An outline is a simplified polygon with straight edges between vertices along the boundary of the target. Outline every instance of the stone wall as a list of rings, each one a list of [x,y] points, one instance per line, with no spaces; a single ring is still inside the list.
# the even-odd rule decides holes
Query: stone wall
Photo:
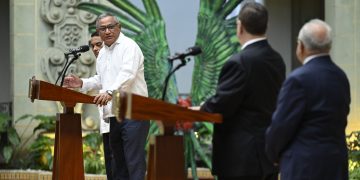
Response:
[[[28,81],[32,76],[36,76],[36,79],[54,83],[61,71],[64,65],[65,59],[64,53],[71,48],[76,48],[82,45],[87,44],[89,39],[88,24],[93,22],[97,17],[87,12],[76,10],[75,5],[81,0],[70,0],[66,1],[52,0],[15,0],[10,2],[10,16],[11,32],[10,37],[11,45],[12,63],[13,109],[14,121],[24,114],[43,115],[55,115],[55,113],[63,111],[59,103],[47,101],[40,101],[36,100],[33,104],[28,97]],[[68,72],[75,73],[81,77],[89,77],[95,73],[95,58],[91,51],[82,54],[80,58],[69,67]],[[98,114],[95,106],[77,104],[76,111],[83,114],[83,128],[89,130],[96,129],[98,124]],[[17,129],[25,138],[32,134],[33,127],[38,124],[28,121],[17,122],[15,125]],[[97,0],[89,0],[93,2],[97,2]]]
[[[47,34],[46,30],[37,17],[38,15],[36,0],[16,0],[14,1],[10,1],[10,23],[11,27],[10,30],[11,58],[12,72],[13,99],[13,115],[15,120],[20,116],[27,113],[31,114],[35,112],[37,108],[36,105],[30,103],[29,99],[27,98],[28,80],[31,76],[35,75],[42,79],[41,73],[36,73],[38,70],[37,53],[40,49],[50,45],[43,42],[49,42],[47,41],[43,41],[45,36],[37,36],[38,33]],[[22,133],[26,127],[27,123],[26,122],[17,124],[18,131]],[[25,135],[32,132],[32,127],[35,125],[30,125],[29,130],[25,132]],[[52,107],[49,103],[46,106],[50,108]]]
[[[360,129],[360,1],[356,0],[325,0],[325,19],[330,25],[333,29],[333,36],[334,38],[332,51],[331,53],[335,63],[339,65],[346,73],[350,81],[351,91],[351,111],[349,117],[349,122],[347,130],[348,132]]]

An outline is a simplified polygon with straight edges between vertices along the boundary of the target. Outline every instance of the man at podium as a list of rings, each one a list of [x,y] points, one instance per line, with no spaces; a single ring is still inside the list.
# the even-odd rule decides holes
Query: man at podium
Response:
[[[95,97],[94,102],[101,107],[103,115],[103,119],[110,123],[110,145],[113,155],[113,160],[111,164],[112,168],[112,175],[113,179],[144,180],[146,168],[145,155],[145,149],[144,149],[149,128],[149,121],[137,121],[126,119],[121,123],[117,123],[115,116],[111,112],[111,108],[112,90],[119,90],[125,91],[144,96],[148,96],[147,87],[144,76],[144,58],[141,50],[137,44],[131,39],[125,36],[121,31],[121,25],[118,18],[111,14],[107,13],[99,16],[96,22],[96,29],[104,43],[103,47],[100,51],[96,63],[96,70],[97,74],[93,77],[81,79],[75,75],[71,75],[65,78],[64,83],[64,87],[76,88],[80,88],[85,91],[92,90],[99,90],[99,94]]]
[[[267,158],[265,154],[265,141],[264,136],[266,128],[271,123],[271,115],[275,108],[276,100],[278,93],[285,76],[285,65],[282,58],[279,53],[272,49],[267,40],[265,35],[268,21],[268,13],[264,6],[258,3],[252,2],[243,5],[241,10],[237,19],[237,35],[242,47],[241,52],[231,57],[224,65],[221,71],[215,96],[210,97],[201,107],[201,110],[212,113],[220,113],[223,117],[223,124],[214,124],[213,145],[213,166],[212,173],[218,176],[220,180],[277,180],[277,171],[273,164]]]

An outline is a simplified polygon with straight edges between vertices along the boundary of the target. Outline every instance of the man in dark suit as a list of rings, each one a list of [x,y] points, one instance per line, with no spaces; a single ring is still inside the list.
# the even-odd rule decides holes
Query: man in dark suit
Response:
[[[266,151],[269,158],[275,163],[279,163],[280,169],[281,180],[317,180],[321,179],[332,180],[348,180],[348,161],[345,132],[345,128],[347,124],[347,116],[349,112],[350,98],[349,82],[345,74],[330,58],[329,53],[331,46],[331,28],[323,21],[316,19],[305,24],[299,32],[296,54],[303,66],[291,73],[284,83],[279,95],[276,110],[273,116],[271,126],[267,129],[266,140]]]
[[[285,66],[282,57],[269,45],[265,35],[267,27],[268,17],[268,13],[263,5],[252,2],[243,5],[237,20],[237,35],[242,47],[241,53],[233,55],[224,65],[221,71],[216,92],[216,94],[207,100],[201,107],[202,111],[214,113],[221,113],[223,117],[223,124],[214,124],[212,163],[213,161],[213,174],[218,176],[220,180],[228,180],[232,179],[241,180],[250,180],[277,179],[277,171],[273,165],[267,158],[264,151],[265,145],[265,131],[271,121],[271,114],[275,109],[276,99],[282,83],[285,78]]]

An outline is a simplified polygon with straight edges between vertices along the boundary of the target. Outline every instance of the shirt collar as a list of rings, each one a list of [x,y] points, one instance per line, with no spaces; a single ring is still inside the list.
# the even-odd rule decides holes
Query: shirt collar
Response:
[[[250,40],[245,43],[244,42],[244,46],[243,44],[241,48],[243,50],[244,49],[249,45],[259,41],[266,40],[266,37],[260,37],[262,38],[258,38],[252,39]]]
[[[319,53],[321,54],[317,54],[306,57],[303,63],[303,65],[304,65],[314,59],[318,57],[327,56],[330,54],[326,53]]]

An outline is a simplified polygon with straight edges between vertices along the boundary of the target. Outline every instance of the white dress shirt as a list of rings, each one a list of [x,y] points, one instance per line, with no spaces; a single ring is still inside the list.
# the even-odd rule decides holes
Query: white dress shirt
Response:
[[[100,51],[96,63],[96,69],[97,75],[90,78],[82,79],[83,83],[82,90],[86,91],[95,89],[102,93],[108,90],[121,90],[148,97],[147,87],[144,76],[144,58],[141,50],[137,44],[131,39],[127,37],[122,33],[120,33],[119,38],[109,47],[105,45],[103,47]],[[102,119],[115,116],[111,111],[111,101],[107,105],[99,108],[100,115],[102,115]],[[100,127],[100,132],[105,133],[109,132],[109,124],[101,120]]]
[[[330,54],[326,53],[319,53],[321,54],[317,54],[309,56],[304,59],[303,65],[304,65],[310,61],[318,57],[324,56],[328,56]]]
[[[241,46],[241,48],[242,50],[248,46],[249,45],[259,41],[265,40],[268,38],[264,37],[260,37],[262,38],[257,38],[250,40],[245,43],[243,43],[245,44]]]

